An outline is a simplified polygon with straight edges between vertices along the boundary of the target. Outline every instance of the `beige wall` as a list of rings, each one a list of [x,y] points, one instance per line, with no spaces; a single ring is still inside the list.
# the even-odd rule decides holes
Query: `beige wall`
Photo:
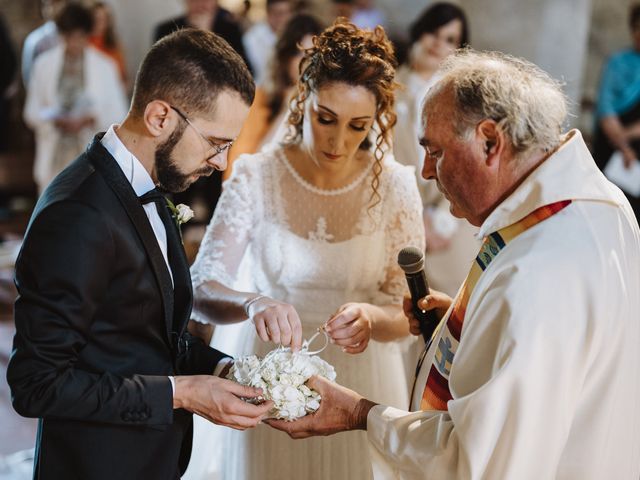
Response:
[[[572,103],[572,113],[578,116],[585,63],[589,26],[591,19],[591,0],[458,0],[452,2],[461,6],[468,15],[472,48],[483,50],[498,50],[514,55],[526,58],[546,70],[553,76],[566,82],[566,91]],[[378,4],[388,12],[393,12],[396,19],[403,19],[391,22],[390,28],[401,33],[408,29],[401,22],[410,22],[433,2],[409,0],[377,0]],[[613,2],[621,0],[602,0],[602,2]],[[576,118],[572,117],[571,123],[575,124]]]

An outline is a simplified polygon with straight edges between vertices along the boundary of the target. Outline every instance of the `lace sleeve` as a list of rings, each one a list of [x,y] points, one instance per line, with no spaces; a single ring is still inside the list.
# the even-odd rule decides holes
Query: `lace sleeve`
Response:
[[[222,192],[213,217],[207,229],[194,263],[191,269],[191,273],[194,290],[199,286],[208,281],[215,280],[230,288],[234,285],[240,263],[249,244],[252,228],[257,217],[256,206],[261,203],[255,200],[258,190],[258,185],[254,185],[252,167],[255,163],[254,158],[247,156],[240,156],[234,165],[233,173],[230,179],[224,183]]]
[[[385,218],[386,256],[385,278],[376,299],[375,303],[379,305],[386,304],[401,304],[403,296],[408,290],[404,274],[397,262],[398,252],[403,248],[410,245],[425,250],[425,241],[422,214],[422,203],[417,185],[413,167],[400,165],[392,162],[388,178],[389,184],[386,188],[387,201]]]

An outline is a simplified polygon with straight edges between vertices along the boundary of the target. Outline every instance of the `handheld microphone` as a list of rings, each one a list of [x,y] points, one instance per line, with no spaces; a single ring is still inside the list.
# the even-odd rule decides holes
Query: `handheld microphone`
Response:
[[[424,311],[417,306],[418,301],[429,294],[429,289],[424,268],[424,253],[417,247],[409,246],[404,248],[399,252],[397,261],[399,265],[405,273],[410,292],[413,308],[413,314],[420,324],[420,330],[425,341],[428,343],[439,322],[437,315],[435,310]]]

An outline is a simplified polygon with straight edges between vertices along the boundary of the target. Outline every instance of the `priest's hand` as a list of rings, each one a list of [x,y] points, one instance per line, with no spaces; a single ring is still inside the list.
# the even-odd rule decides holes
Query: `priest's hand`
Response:
[[[355,392],[319,376],[314,376],[307,381],[308,386],[321,394],[321,401],[319,409],[314,413],[292,422],[281,420],[267,419],[263,421],[276,429],[286,432],[290,437],[295,439],[321,435],[325,436],[348,430],[367,430],[367,415],[371,408],[376,405]]]
[[[444,316],[453,301],[453,299],[444,293],[431,289],[430,294],[418,301],[418,305],[422,310],[427,311],[435,309],[439,320]],[[419,321],[414,317],[411,298],[409,295],[405,295],[403,302],[403,308],[404,314],[408,321],[411,334],[418,336],[421,335]]]

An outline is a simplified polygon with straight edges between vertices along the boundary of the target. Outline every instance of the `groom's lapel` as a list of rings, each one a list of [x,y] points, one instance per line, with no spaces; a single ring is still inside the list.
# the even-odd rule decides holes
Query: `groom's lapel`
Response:
[[[136,194],[121,169],[113,158],[100,142],[102,135],[97,135],[88,149],[90,161],[101,174],[118,198],[131,221],[135,230],[142,242],[149,258],[152,269],[158,283],[162,296],[167,337],[170,346],[174,346],[171,334],[173,323],[174,301],[173,285],[167,266],[148,218]]]
[[[167,234],[167,250],[170,266],[173,274],[174,296],[174,316],[173,325],[175,333],[180,335],[191,313],[192,301],[192,288],[188,262],[183,244],[179,226],[172,213],[169,212],[168,204],[164,206],[167,210],[163,213],[171,217],[164,226]]]
[[[175,330],[179,335],[190,317],[191,311],[193,294],[189,266],[180,233],[179,227],[175,223],[168,233],[168,244],[174,247],[170,249],[169,253],[173,258],[171,264],[174,281],[175,304],[174,309],[174,324]]]

